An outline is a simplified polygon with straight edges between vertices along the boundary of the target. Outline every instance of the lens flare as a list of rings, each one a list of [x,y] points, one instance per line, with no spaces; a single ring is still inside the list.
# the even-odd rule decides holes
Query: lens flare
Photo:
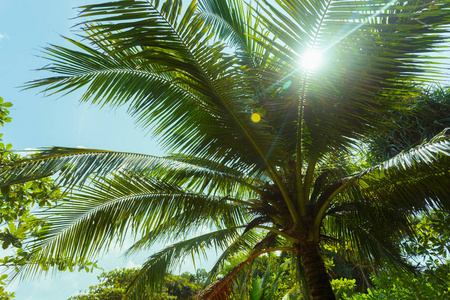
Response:
[[[261,118],[260,114],[256,113],[253,113],[251,117],[251,120],[256,123],[260,121],[261,119]]]

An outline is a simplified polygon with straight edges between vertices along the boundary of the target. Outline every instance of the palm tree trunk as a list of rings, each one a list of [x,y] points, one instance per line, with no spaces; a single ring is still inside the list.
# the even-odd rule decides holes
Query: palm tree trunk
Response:
[[[314,242],[301,242],[299,249],[299,253],[302,261],[307,282],[311,292],[313,300],[337,300],[331,286],[329,277],[322,259],[319,249],[318,244]]]

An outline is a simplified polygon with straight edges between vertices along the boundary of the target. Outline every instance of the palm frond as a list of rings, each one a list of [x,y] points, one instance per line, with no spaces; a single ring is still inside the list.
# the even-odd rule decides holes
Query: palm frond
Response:
[[[407,263],[405,257],[402,256],[401,250],[392,237],[392,227],[393,223],[399,223],[406,218],[404,215],[392,212],[382,215],[387,209],[382,210],[370,205],[365,209],[368,214],[371,210],[377,216],[384,216],[378,220],[376,217],[371,218],[374,222],[363,219],[367,214],[363,216],[359,211],[355,211],[344,214],[337,214],[328,216],[325,225],[327,232],[332,233],[331,237],[335,238],[346,258],[348,260],[358,264],[364,263],[377,265],[381,265],[385,262],[388,262],[390,266],[400,269],[412,271],[413,270]],[[401,217],[401,219],[394,221],[388,218],[389,216],[394,217]],[[403,228],[409,224],[402,223]],[[383,220],[388,221],[383,223]]]
[[[381,126],[379,115],[401,104],[393,99],[401,97],[410,89],[407,82],[435,81],[438,69],[433,57],[427,55],[433,49],[439,50],[439,44],[446,39],[443,34],[446,29],[444,25],[450,17],[447,2],[410,3],[399,5],[385,1],[316,1],[312,2],[279,0],[278,8],[267,3],[267,10],[260,13],[266,27],[270,26],[271,30],[278,38],[277,42],[266,42],[266,47],[272,47],[274,62],[268,60],[269,69],[278,66],[273,85],[280,80],[281,86],[287,82],[292,82],[291,88],[281,90],[279,94],[288,93],[292,95],[292,101],[291,109],[299,110],[298,101],[304,101],[304,118],[305,130],[302,141],[310,152],[319,153],[345,149],[349,145],[357,138],[368,133]],[[314,50],[322,54],[323,63],[320,69],[309,72],[300,66],[303,54],[309,50]],[[295,117],[287,118],[288,123],[298,121]],[[288,137],[297,133],[293,130],[285,133]],[[295,95],[291,94],[296,90],[300,92]],[[266,38],[260,37],[261,43]],[[429,74],[434,74],[432,80]]]
[[[181,18],[176,18],[180,11],[179,2],[170,1],[160,6],[146,1],[118,1],[95,5],[85,6],[81,16],[90,19],[87,37],[99,50],[77,44],[87,55],[65,49],[53,49],[48,53],[57,62],[46,69],[64,75],[30,83],[31,87],[42,86],[59,91],[77,89],[90,82],[85,98],[115,105],[131,100],[130,110],[144,126],[154,124],[153,132],[160,135],[164,146],[198,156],[242,164],[260,169],[271,168],[269,160],[278,156],[270,156],[276,151],[284,152],[282,146],[274,142],[275,137],[266,129],[268,125],[263,122],[252,124],[250,117],[253,110],[254,78],[248,74],[243,76],[244,69],[236,63],[236,59],[224,53],[224,46],[219,43],[209,43],[208,27],[202,19],[195,15],[196,3],[192,3]],[[133,79],[126,74],[135,70],[137,77]],[[77,64],[84,64],[83,73],[78,72]],[[229,151],[230,147],[224,147],[224,143],[233,146],[234,151]],[[102,70],[92,72],[93,66]],[[259,158],[255,165],[254,156]],[[117,63],[122,66],[117,70]],[[63,65],[68,60],[72,61]]]
[[[155,229],[147,233],[130,247],[123,255],[130,256],[140,251],[150,249],[154,243],[159,242],[166,244],[174,240],[178,240],[184,238],[188,235],[200,232],[205,228],[213,227],[219,229],[241,226],[244,222],[246,215],[242,207],[238,205],[230,205],[226,210],[221,212],[218,208],[208,202],[204,202],[203,207],[198,206],[194,209],[186,210],[167,220],[164,223],[160,222],[157,226],[153,226]],[[205,217],[211,219],[205,223]],[[205,212],[209,210],[211,212]],[[210,223],[208,227],[208,222]]]
[[[358,182],[363,193],[377,201],[390,203],[400,209],[404,209],[408,211],[426,211],[434,207],[449,208],[450,191],[448,187],[450,186],[450,138],[445,130],[433,139],[409,150],[401,153],[385,162],[378,165],[367,171],[362,173]]]
[[[257,243],[259,242],[261,235],[260,233],[253,231],[249,231],[244,233],[233,241],[225,250],[223,250],[221,255],[219,256],[214,265],[211,269],[208,277],[204,285],[209,285],[213,279],[217,276],[219,272],[223,267],[227,260],[234,255],[238,253],[241,253],[245,251],[252,251]]]
[[[259,45],[251,36],[254,36],[258,30],[264,30],[260,26],[260,21],[253,16],[252,3],[245,3],[239,0],[219,1],[204,1],[200,0],[198,12],[200,18],[204,19],[206,23],[212,27],[209,29],[214,35],[214,39],[219,40],[224,40],[234,48],[243,65],[254,68],[258,66],[260,61],[260,57],[264,56],[267,50]],[[258,1],[254,5],[259,6]]]
[[[209,197],[198,193],[186,192],[177,186],[171,185],[150,177],[139,177],[128,174],[122,173],[103,180],[93,180],[90,186],[84,186],[82,192],[73,194],[58,207],[43,213],[52,225],[50,230],[38,239],[35,244],[40,250],[34,256],[33,260],[48,261],[62,257],[68,257],[74,259],[91,259],[103,251],[107,250],[111,243],[122,244],[125,237],[129,234],[144,236],[152,231],[154,239],[159,239],[161,234],[166,238],[183,237],[198,230],[203,226],[209,227],[216,226],[239,226],[245,217],[242,207],[231,204],[217,197]],[[39,265],[30,265],[24,269],[25,275],[39,273]],[[181,220],[183,223],[173,223],[172,219]],[[162,229],[171,224],[169,232]]]
[[[39,178],[57,175],[55,184],[70,187],[83,183],[92,175],[99,177],[106,177],[110,172],[123,171],[139,174],[152,174],[173,184],[193,189],[207,186],[210,193],[218,193],[224,196],[240,193],[250,197],[256,189],[254,183],[261,183],[257,176],[252,176],[222,164],[189,156],[158,157],[149,155],[92,149],[53,147],[55,148],[38,150],[31,158],[25,159],[4,167],[0,173],[1,187],[32,180]]]
[[[230,167],[222,163],[197,157],[178,154],[167,157],[172,163],[181,162],[177,168],[170,168],[163,164],[155,168],[154,173],[157,173],[159,177],[168,182],[172,182],[184,186],[189,189],[196,190],[201,190],[205,193],[219,193],[223,195],[228,195],[240,197],[242,199],[248,199],[254,197],[260,192],[257,186],[265,183],[268,179],[265,173],[250,173],[252,170],[242,170]],[[222,183],[224,177],[230,179],[226,185]]]
[[[93,174],[100,176],[106,176],[109,172],[127,168],[131,171],[144,170],[148,168],[154,160],[159,160],[160,158],[154,156],[94,149],[53,147],[55,148],[45,149],[36,152],[33,157],[24,159],[2,168],[1,177],[1,187],[32,180],[53,175],[60,172],[59,179],[56,183],[66,186],[72,186],[79,183],[83,183]]]
[[[206,256],[206,249],[211,248],[218,250],[224,249],[237,238],[239,237],[241,228],[232,227],[227,229],[218,230],[176,243],[152,255],[143,266],[140,271],[138,276],[134,279],[127,291],[127,296],[130,299],[140,299],[139,296],[143,290],[150,289],[155,290],[162,282],[163,276],[167,271],[179,266],[181,261],[186,257],[194,254]]]
[[[253,253],[244,261],[235,267],[222,278],[213,283],[201,291],[195,298],[200,300],[219,299],[224,299],[228,298],[228,295],[233,294],[232,284],[235,281],[238,274],[240,272],[251,262],[256,258],[261,255],[265,253],[276,251],[293,251],[293,248],[270,248],[272,249],[267,249]]]

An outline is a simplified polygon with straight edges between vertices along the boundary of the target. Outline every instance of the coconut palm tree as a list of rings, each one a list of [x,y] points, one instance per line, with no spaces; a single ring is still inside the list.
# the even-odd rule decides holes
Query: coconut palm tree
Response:
[[[4,168],[2,172],[2,186],[53,175],[59,185],[68,187],[67,198],[62,205],[48,212],[52,227],[38,242],[40,249],[21,274],[32,275],[39,272],[39,262],[56,261],[60,258],[88,260],[114,242],[121,243],[129,233],[137,239],[128,252],[147,249],[156,241],[170,242],[166,248],[150,256],[127,294],[136,299],[144,288],[156,288],[165,271],[175,266],[188,255],[205,254],[208,247],[224,251],[211,271],[212,279],[227,257],[239,251],[250,251],[248,258],[223,277],[215,281],[197,297],[204,299],[226,299],[239,275],[252,260],[264,253],[282,250],[290,252],[297,258],[298,273],[304,276],[313,299],[335,299],[319,246],[323,243],[334,242],[345,244],[351,257],[379,262],[385,260],[395,266],[404,266],[391,236],[410,233],[408,216],[436,208],[449,209],[450,158],[450,139],[445,132],[376,166],[358,163],[357,155],[363,138],[375,130],[382,130],[387,122],[380,116],[390,111],[402,109],[405,97],[417,87],[437,78],[441,69],[436,57],[429,54],[444,45],[450,14],[448,1],[407,1],[278,0],[274,1],[207,0],[193,1],[183,10],[179,0],[165,2],[124,0],[84,6],[79,14],[84,33],[82,41],[67,39],[74,47],[50,46],[45,52],[50,64],[43,68],[55,76],[28,83],[29,88],[39,87],[49,94],[85,89],[81,100],[112,107],[125,106],[140,126],[153,132],[172,156],[160,158],[147,155],[88,149],[55,148],[42,150],[33,157]]]

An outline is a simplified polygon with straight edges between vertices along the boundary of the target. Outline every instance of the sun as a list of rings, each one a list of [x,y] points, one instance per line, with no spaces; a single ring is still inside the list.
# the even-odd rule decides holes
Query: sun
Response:
[[[316,69],[321,65],[322,61],[322,54],[320,51],[314,50],[308,50],[302,55],[301,60],[301,66],[302,68],[310,71]]]

